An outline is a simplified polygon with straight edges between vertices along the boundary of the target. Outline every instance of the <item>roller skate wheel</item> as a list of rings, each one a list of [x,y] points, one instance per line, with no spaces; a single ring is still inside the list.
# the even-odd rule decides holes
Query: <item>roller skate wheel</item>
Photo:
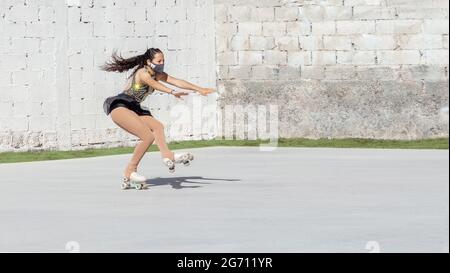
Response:
[[[142,190],[144,186],[142,185],[144,184],[135,184],[135,189],[138,190]]]
[[[184,162],[183,161],[183,165],[187,167],[188,166],[190,165],[190,161],[188,160]]]
[[[130,187],[129,183],[123,182],[121,186],[122,190],[130,189],[128,188]]]

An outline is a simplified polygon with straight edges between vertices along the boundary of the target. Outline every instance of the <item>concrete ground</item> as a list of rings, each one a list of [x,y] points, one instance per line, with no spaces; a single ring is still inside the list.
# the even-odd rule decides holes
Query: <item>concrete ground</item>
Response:
[[[131,155],[124,155],[27,163],[0,164],[0,252],[271,252],[449,252],[449,150],[346,149],[324,148],[280,148],[271,152],[262,152],[256,147],[213,147],[189,150],[197,157],[190,167],[178,166],[176,174],[169,174],[161,162],[159,154],[154,152],[145,155],[138,170],[148,177],[149,190],[120,190],[122,172]]]

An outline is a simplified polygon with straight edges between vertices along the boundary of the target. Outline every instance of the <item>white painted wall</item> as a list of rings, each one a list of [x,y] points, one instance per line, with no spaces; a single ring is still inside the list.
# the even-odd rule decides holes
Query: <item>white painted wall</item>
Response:
[[[120,129],[103,111],[102,105],[105,98],[121,92],[129,73],[112,73],[99,70],[98,66],[109,60],[113,49],[117,49],[126,57],[144,53],[147,48],[158,47],[164,52],[166,59],[166,71],[172,76],[186,80],[200,86],[215,88],[214,11],[212,0],[1,0],[0,5],[0,103],[0,151],[11,151],[48,149],[65,150],[129,145],[138,139]],[[170,115],[177,101],[165,93],[156,92],[141,104],[147,107],[166,125],[168,139],[189,139],[210,138],[214,131],[204,132],[192,129],[192,116],[183,121],[184,130],[172,130],[172,124],[181,120]],[[193,95],[188,97],[185,103],[191,110],[194,98],[206,105],[215,106],[215,97],[206,98]],[[215,121],[212,117],[204,120],[214,125]]]

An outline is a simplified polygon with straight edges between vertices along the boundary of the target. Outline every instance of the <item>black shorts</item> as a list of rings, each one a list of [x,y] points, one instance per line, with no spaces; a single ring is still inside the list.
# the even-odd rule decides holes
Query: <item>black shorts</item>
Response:
[[[123,93],[121,93],[115,96],[109,97],[104,101],[103,106],[105,114],[108,115],[112,112],[111,111],[118,107],[125,107],[131,110],[140,116],[143,115],[147,115],[152,116],[151,112],[148,110],[142,108],[139,102],[138,103],[135,99],[128,95]]]

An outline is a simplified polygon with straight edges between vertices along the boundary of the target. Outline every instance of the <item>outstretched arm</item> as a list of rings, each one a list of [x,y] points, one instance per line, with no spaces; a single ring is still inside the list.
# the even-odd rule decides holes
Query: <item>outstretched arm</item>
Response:
[[[210,93],[214,92],[214,90],[210,88],[203,88],[184,80],[175,78],[171,76],[166,73],[161,73],[161,76],[157,75],[157,80],[161,80],[168,83],[172,85],[183,89],[195,91],[201,94],[202,95],[206,95]]]
[[[173,92],[173,90],[165,86],[158,81],[161,80],[159,75],[157,73],[156,80],[152,79],[148,73],[144,73],[143,76],[142,80],[148,85],[152,87],[154,89],[171,94],[178,98],[188,95],[188,93],[184,92]]]

